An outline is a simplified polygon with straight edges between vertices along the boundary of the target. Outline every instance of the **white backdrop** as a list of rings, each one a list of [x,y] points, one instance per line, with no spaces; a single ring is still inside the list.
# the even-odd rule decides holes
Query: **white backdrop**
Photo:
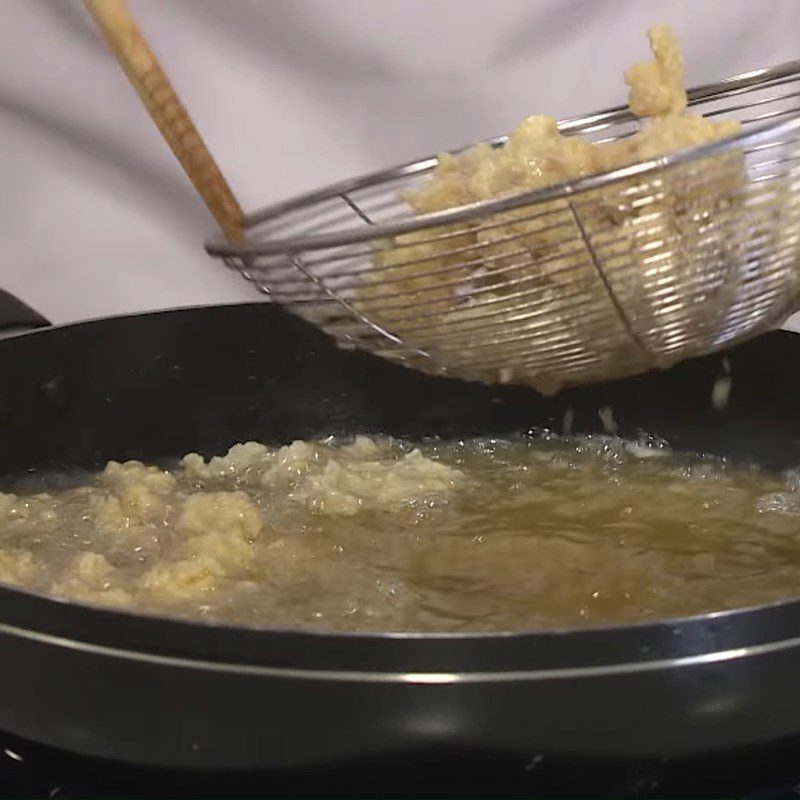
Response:
[[[327,0],[129,0],[133,11],[247,211],[321,184],[504,132],[528,114],[573,115],[624,101],[623,68],[646,54],[645,28],[658,21],[672,25],[684,43],[689,83],[701,83],[800,56],[800,0]],[[3,246],[1,285],[58,322],[140,310],[255,299],[255,291],[204,254],[201,243],[212,230],[210,219],[116,65],[106,52],[78,0],[0,0],[0,236]]]

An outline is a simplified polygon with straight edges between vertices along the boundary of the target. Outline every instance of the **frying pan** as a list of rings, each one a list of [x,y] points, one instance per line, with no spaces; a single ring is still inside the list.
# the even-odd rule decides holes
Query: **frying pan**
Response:
[[[102,610],[0,586],[0,728],[27,739],[86,755],[155,766],[200,769],[306,769],[456,751],[469,759],[508,758],[522,771],[553,759],[670,759],[767,745],[800,734],[800,602],[605,629],[497,634],[353,634],[241,628]],[[559,428],[566,408],[572,408],[578,432],[599,430],[598,408],[611,405],[622,436],[644,431],[664,437],[675,448],[708,452],[778,468],[800,464],[800,382],[794,369],[800,350],[797,334],[776,331],[729,353],[734,387],[727,412],[714,410],[709,395],[722,369],[719,357],[699,359],[660,373],[544,398],[526,389],[490,387],[425,376],[362,353],[339,351],[324,335],[269,303],[199,308],[92,321],[13,335],[0,341],[0,472],[7,482],[45,468],[100,467],[110,458],[155,461],[197,450],[208,457],[246,439],[278,443],[332,433],[384,433],[399,437],[501,435],[537,427]],[[16,325],[45,326],[46,320],[5,297],[0,307]]]

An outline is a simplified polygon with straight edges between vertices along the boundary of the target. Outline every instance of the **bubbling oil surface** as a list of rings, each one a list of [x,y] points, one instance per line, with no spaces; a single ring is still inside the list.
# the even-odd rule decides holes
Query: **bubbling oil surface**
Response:
[[[386,438],[300,442],[281,448],[247,443],[208,463],[193,455],[168,470],[129,462],[93,475],[50,476],[48,491],[0,496],[0,580],[95,605],[261,627],[401,631],[496,631],[571,628],[658,619],[764,603],[797,594],[800,578],[800,473],[778,473],[670,451],[655,442],[633,443],[610,437],[563,438],[543,436],[409,444]]]

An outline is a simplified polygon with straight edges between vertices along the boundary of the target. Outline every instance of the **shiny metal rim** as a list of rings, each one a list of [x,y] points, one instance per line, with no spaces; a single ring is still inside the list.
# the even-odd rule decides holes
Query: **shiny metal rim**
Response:
[[[415,671],[403,672],[315,669],[246,664],[179,657],[106,646],[0,624],[0,634],[20,638],[63,649],[161,666],[281,679],[323,681],[345,683],[368,683],[422,685],[451,685],[584,679],[606,676],[632,674],[728,662],[800,648],[800,636],[778,641],[670,658],[579,667],[558,667],[543,669],[471,672],[459,671]]]

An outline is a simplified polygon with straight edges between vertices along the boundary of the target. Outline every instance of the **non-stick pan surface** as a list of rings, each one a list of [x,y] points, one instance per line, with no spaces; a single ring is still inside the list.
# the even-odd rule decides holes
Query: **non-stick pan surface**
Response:
[[[217,627],[89,609],[2,588],[0,608],[0,728],[40,742],[94,756],[158,765],[203,768],[316,768],[455,751],[534,766],[554,758],[667,759],[773,742],[800,733],[800,604],[793,601],[766,608],[618,629],[503,635],[336,635]],[[110,458],[155,460],[195,450],[211,456],[244,439],[277,442],[335,432],[378,432],[407,437],[503,434],[535,427],[560,427],[566,409],[573,409],[576,431],[599,430],[598,409],[610,405],[623,434],[660,434],[676,448],[705,451],[780,468],[800,463],[800,406],[797,401],[800,337],[776,332],[729,354],[734,386],[727,413],[711,407],[711,387],[722,371],[721,358],[700,359],[663,373],[544,398],[525,390],[480,387],[426,377],[361,354],[339,351],[322,335],[274,307],[255,305],[196,309],[106,320],[46,330],[0,341],[0,473],[14,477],[47,467],[98,466]]]

